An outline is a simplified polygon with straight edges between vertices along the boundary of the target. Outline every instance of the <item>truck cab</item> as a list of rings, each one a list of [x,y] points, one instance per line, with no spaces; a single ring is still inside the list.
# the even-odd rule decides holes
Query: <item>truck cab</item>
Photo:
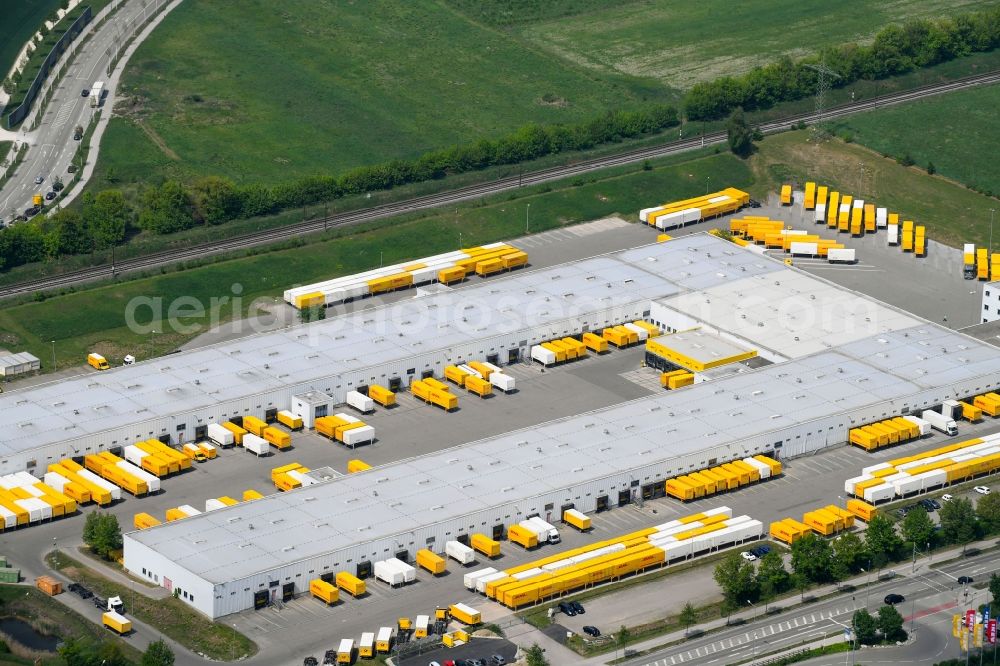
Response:
[[[126,611],[122,600],[119,596],[114,596],[107,599],[107,610],[122,614]]]

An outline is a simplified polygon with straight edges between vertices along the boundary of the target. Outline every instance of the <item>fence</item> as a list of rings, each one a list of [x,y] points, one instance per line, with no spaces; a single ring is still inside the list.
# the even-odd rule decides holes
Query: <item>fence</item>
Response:
[[[93,17],[91,7],[87,6],[76,20],[70,26],[49,52],[28,89],[22,103],[6,116],[6,126],[9,130],[22,122],[28,114],[32,104],[48,75],[67,47],[83,30]]]

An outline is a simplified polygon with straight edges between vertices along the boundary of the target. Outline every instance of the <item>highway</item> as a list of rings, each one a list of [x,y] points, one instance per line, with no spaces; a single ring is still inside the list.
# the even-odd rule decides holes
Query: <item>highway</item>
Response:
[[[898,576],[890,580],[873,579],[852,592],[798,607],[776,615],[765,615],[761,607],[760,619],[700,636],[626,662],[625,666],[668,666],[742,663],[840,632],[850,626],[854,611],[867,606],[873,614],[882,606],[885,595],[891,592],[904,595],[905,599],[897,608],[904,617],[906,630],[929,635],[921,644],[919,652],[914,652],[911,644],[897,649],[908,654],[900,663],[933,663],[941,659],[957,655],[958,647],[951,635],[951,616],[988,600],[988,591],[957,584],[958,576],[972,576],[976,582],[985,582],[1000,566],[995,552],[988,552],[929,569],[918,560],[915,573],[909,563],[896,564]],[[815,661],[824,664],[844,663],[844,655],[837,655],[833,658]],[[870,664],[871,658],[863,649],[856,662]],[[943,637],[941,626],[946,626]]]
[[[193,246],[185,249],[167,251],[119,262],[115,266],[105,265],[70,272],[38,280],[24,282],[0,288],[0,298],[67,286],[128,272],[152,268],[283,240],[336,227],[355,225],[396,215],[450,205],[530,185],[534,185],[602,169],[675,154],[727,141],[724,131],[707,135],[530,173],[366,209],[330,216],[317,218],[278,228]],[[777,132],[803,120],[807,124],[834,119],[879,107],[896,105],[932,96],[1000,81],[1000,72],[993,72],[880,97],[857,103],[832,108],[819,115],[813,113],[794,116],[761,125],[761,130],[766,133]],[[37,168],[29,166],[19,170],[33,178]],[[68,134],[63,140],[71,140]]]
[[[3,135],[20,144],[26,142],[30,146],[23,161],[0,192],[0,216],[6,223],[32,205],[33,194],[50,192],[55,176],[67,182],[73,177],[67,169],[79,144],[72,136],[77,125],[86,128],[99,108],[92,107],[90,99],[81,95],[83,90],[89,90],[95,81],[103,81],[107,90],[109,84],[108,69],[109,59],[128,38],[134,26],[143,21],[163,3],[140,0],[118,0],[97,14],[62,58],[73,58],[64,75],[56,85],[36,129],[29,131],[38,112],[42,94],[36,100],[29,116],[16,133],[7,132]],[[109,114],[114,101],[114,90],[109,89],[103,103],[105,115]],[[98,27],[103,17],[110,13],[110,18]],[[40,175],[45,178],[40,185],[34,181]]]

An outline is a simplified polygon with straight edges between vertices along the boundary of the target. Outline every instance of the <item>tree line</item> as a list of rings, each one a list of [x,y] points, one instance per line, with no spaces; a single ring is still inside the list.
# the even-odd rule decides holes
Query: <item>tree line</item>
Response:
[[[983,537],[1000,534],[1000,494],[981,497],[976,508],[967,498],[957,498],[945,503],[939,511],[939,527],[934,524],[923,507],[918,505],[909,510],[898,528],[886,515],[878,514],[869,522],[863,538],[850,531],[832,539],[825,539],[809,533],[791,545],[791,571],[786,570],[781,555],[773,550],[764,556],[756,567],[733,552],[715,567],[714,577],[724,595],[723,609],[726,614],[745,607],[750,603],[768,602],[791,590],[804,591],[813,585],[841,581],[861,573],[871,573],[893,563],[944,545],[965,545]],[[991,581],[991,591],[996,587],[994,598],[1000,593],[1000,575]]]
[[[795,61],[786,56],[773,63],[755,68],[743,76],[725,76],[712,81],[695,84],[684,98],[684,108],[687,119],[693,121],[723,119],[738,107],[747,111],[767,109],[781,102],[798,100],[815,94],[819,75],[815,67],[826,67],[838,76],[830,78],[831,87],[843,87],[859,80],[881,80],[978,52],[990,51],[1000,46],[1000,8],[994,8],[934,20],[914,19],[901,24],[891,24],[877,33],[869,46],[851,43],[825,48],[817,53]]]
[[[203,225],[211,226],[361,194],[501,165],[517,164],[552,154],[577,151],[657,132],[679,124],[678,111],[670,105],[651,105],[641,110],[614,110],[582,123],[545,126],[530,124],[496,140],[483,140],[428,152],[413,160],[395,160],[382,164],[354,168],[339,176],[311,176],[269,187],[262,184],[237,185],[226,177],[206,176],[186,185],[174,180],[145,187],[134,202],[116,188],[85,195],[82,214],[66,208],[32,224],[16,224],[0,233],[0,271],[27,263],[108,248],[124,241],[128,234],[143,231],[158,234],[169,234]]]

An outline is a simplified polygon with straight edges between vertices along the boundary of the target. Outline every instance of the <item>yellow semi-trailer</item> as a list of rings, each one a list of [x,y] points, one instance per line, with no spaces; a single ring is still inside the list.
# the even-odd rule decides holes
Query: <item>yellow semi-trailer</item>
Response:
[[[339,602],[339,591],[337,587],[328,582],[318,578],[310,581],[310,594],[314,597],[329,605]]]
[[[536,533],[518,524],[514,524],[509,527],[507,536],[509,540],[520,545],[526,549],[531,549],[538,546],[538,537]]]
[[[571,508],[563,511],[563,522],[568,524],[581,531],[586,531],[592,528],[590,517],[575,509]]]
[[[446,569],[446,560],[428,549],[422,549],[417,551],[416,556],[416,564],[425,569],[434,575],[439,575],[445,573]]]
[[[427,377],[422,380],[424,383],[433,388],[442,391],[449,391],[448,385],[443,382],[432,377]]]
[[[163,461],[167,466],[167,470],[168,474],[172,474],[181,470],[180,461],[172,456],[163,453],[159,447],[152,444],[153,440],[137,442],[134,446],[145,453],[154,456],[154,458]]]
[[[241,427],[231,422],[226,421],[220,425],[234,435],[233,436],[233,443],[236,445],[242,445],[242,439],[245,434],[247,434],[247,431]]]
[[[816,204],[816,183],[810,181],[805,184],[803,207],[808,210],[814,209]]]
[[[467,625],[476,625],[482,622],[481,612],[463,603],[457,603],[449,607],[449,612],[452,618]]]
[[[587,348],[596,353],[604,353],[608,351],[608,341],[592,333],[587,332],[582,335],[582,342]]]
[[[299,416],[287,410],[279,410],[277,413],[277,418],[278,422],[293,431],[302,430],[304,426],[303,421]]]
[[[135,514],[133,524],[135,529],[144,529],[162,524],[161,522],[150,514],[142,512]]]
[[[840,196],[839,192],[834,191],[830,195],[829,205],[827,207],[827,224],[828,228],[833,228],[837,226],[838,215],[839,211]]]
[[[465,381],[465,388],[470,392],[484,398],[492,394],[492,384],[486,380],[469,374]]]
[[[317,433],[330,439],[334,439],[336,428],[343,425],[349,421],[339,416],[325,416],[314,419],[314,427]]]
[[[470,538],[470,543],[471,547],[490,558],[494,558],[500,556],[500,543],[480,533],[473,533]]]
[[[262,437],[263,430],[267,427],[267,423],[261,419],[250,415],[248,415],[243,417],[242,422],[242,427],[253,434]]]
[[[781,186],[780,193],[780,201],[781,205],[792,205],[792,187],[789,183]]]
[[[370,385],[368,392],[368,396],[377,403],[384,407],[390,407],[396,404],[396,397],[395,393],[384,387],[379,385]]]
[[[192,461],[177,450],[155,439],[151,439],[146,441],[158,455],[162,458],[177,462],[179,470],[190,469]]]
[[[102,613],[102,622],[103,626],[117,634],[123,636],[129,634],[132,630],[132,623],[124,616],[112,610]]]
[[[350,459],[347,464],[347,472],[350,474],[357,473],[371,469],[371,465],[370,465],[359,459]]]
[[[356,598],[363,596],[366,592],[366,583],[349,572],[342,571],[337,573],[335,579],[336,586]]]
[[[465,381],[467,377],[471,376],[469,373],[454,365],[449,365],[444,368],[444,373],[445,379],[454,383],[461,387],[465,387]]]
[[[466,276],[467,272],[463,267],[455,266],[439,270],[437,276],[438,282],[447,285],[464,280]]]
[[[280,450],[288,449],[291,445],[291,438],[289,434],[276,428],[268,426],[263,429],[262,436],[266,441]]]

